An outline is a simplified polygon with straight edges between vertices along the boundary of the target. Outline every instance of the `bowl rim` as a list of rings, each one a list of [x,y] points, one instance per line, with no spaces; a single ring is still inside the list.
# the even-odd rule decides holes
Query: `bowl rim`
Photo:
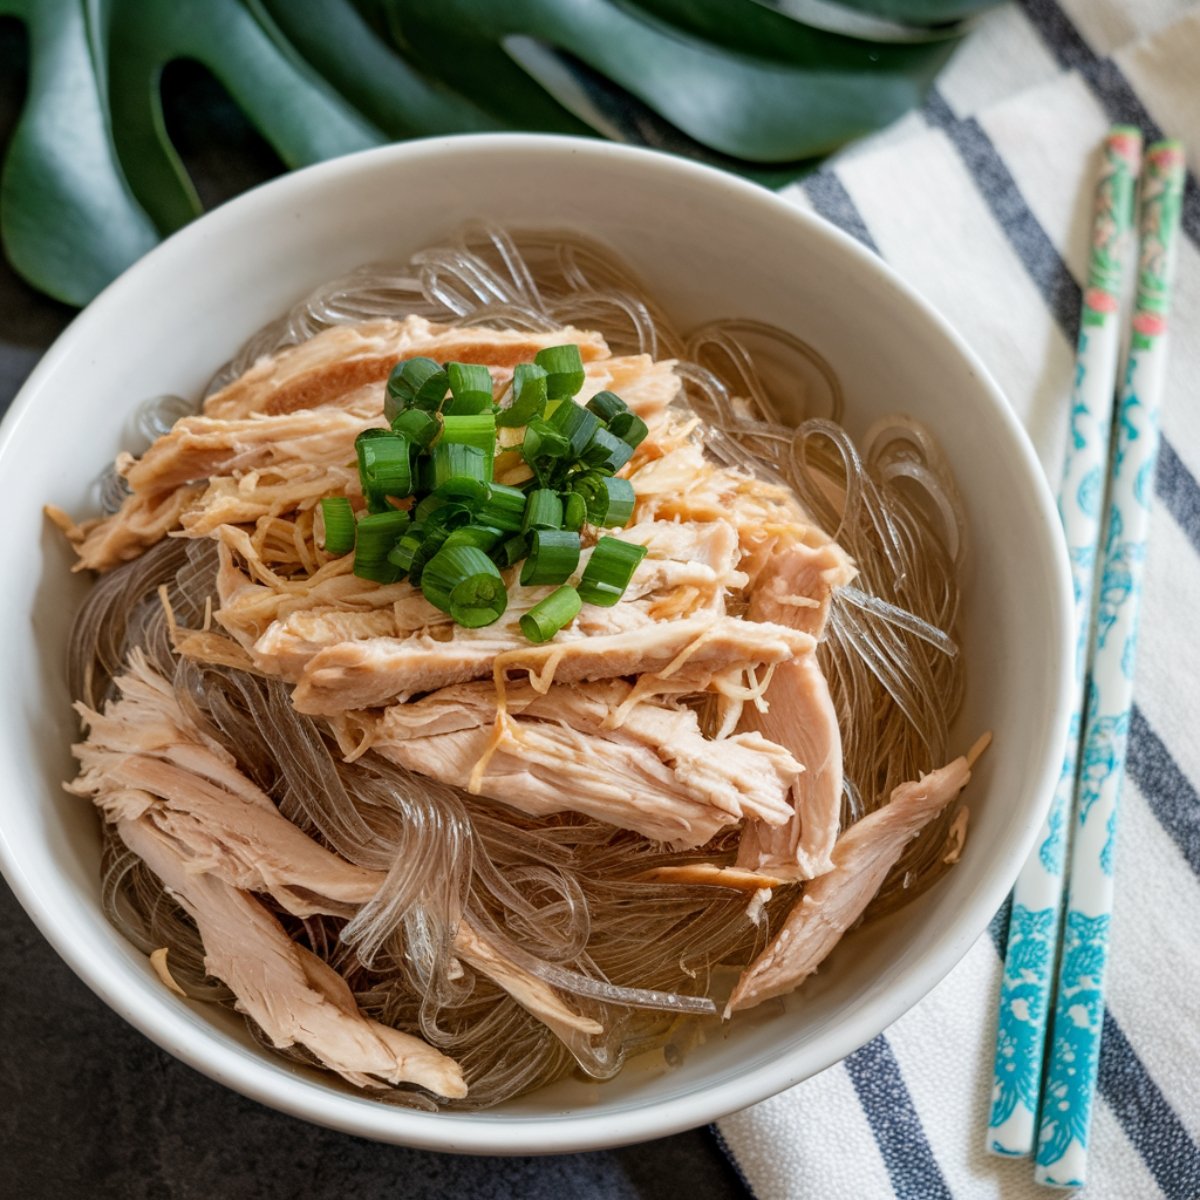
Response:
[[[1053,620],[1063,652],[1059,665],[1053,733],[1037,773],[1036,790],[1044,797],[991,871],[992,885],[976,893],[952,930],[909,968],[901,985],[867,998],[812,1045],[799,1047],[719,1087],[705,1086],[681,1096],[604,1113],[585,1109],[511,1118],[494,1111],[481,1121],[474,1114],[427,1113],[368,1102],[285,1072],[267,1059],[229,1046],[207,1032],[198,1038],[194,1015],[165,992],[161,998],[129,992],[118,974],[90,959],[67,914],[44,902],[0,825],[0,869],[36,926],[75,973],[105,1003],[163,1049],[214,1080],[279,1111],[350,1134],[423,1149],[476,1154],[545,1154],[605,1148],[654,1139],[706,1124],[776,1094],[833,1065],[879,1034],[928,994],[966,954],[1000,906],[1032,847],[1058,778],[1061,746],[1066,734],[1071,683],[1070,574],[1064,541],[1051,535]],[[826,221],[760,186],[708,166],[652,150],[577,137],[522,133],[448,135],[390,144],[303,168],[251,189],[168,237],[109,285],[62,332],[25,381],[0,424],[0,462],[4,461],[18,426],[34,408],[57,363],[86,329],[106,320],[145,275],[188,253],[193,244],[300,200],[313,184],[390,164],[436,160],[445,155],[483,155],[517,152],[624,162],[782,214],[857,261],[877,286],[916,309],[968,366],[1010,436],[1014,457],[1030,483],[1030,496],[1046,530],[1060,528],[1054,502],[1031,441],[990,372],[948,321],[877,255]]]

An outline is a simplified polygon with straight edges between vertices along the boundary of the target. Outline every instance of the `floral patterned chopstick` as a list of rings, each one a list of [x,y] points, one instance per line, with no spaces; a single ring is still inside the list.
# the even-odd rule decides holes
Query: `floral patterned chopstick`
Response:
[[[1096,555],[1099,542],[1121,335],[1119,315],[1121,290],[1133,222],[1135,190],[1143,139],[1139,130],[1118,125],[1106,136],[1095,193],[1090,261],[1081,318],[1067,448],[1059,508],[1070,555],[1075,597],[1075,676],[1077,692],[1060,779],[1036,848],[1015,884],[1001,994],[987,1147],[992,1153],[1022,1157],[1033,1152],[1062,899],[1065,832],[1075,788]]]
[[[1035,1178],[1044,1185],[1075,1188],[1085,1183],[1089,1137],[1105,1004],[1104,987],[1113,896],[1113,857],[1131,706],[1139,604],[1159,440],[1158,409],[1165,381],[1167,317],[1184,182],[1183,152],[1179,143],[1166,140],[1146,149],[1139,210],[1139,264],[1129,360],[1119,404],[1116,447],[1110,479],[1102,572],[1095,625],[1092,632],[1082,771],[1077,785],[1063,951],[1059,969],[1049,1058],[1042,1098]]]

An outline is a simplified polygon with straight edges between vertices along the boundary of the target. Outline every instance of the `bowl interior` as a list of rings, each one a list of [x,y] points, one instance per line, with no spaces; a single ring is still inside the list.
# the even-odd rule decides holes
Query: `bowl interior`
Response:
[[[0,441],[0,511],[6,512],[11,570],[0,598],[0,630],[13,683],[0,694],[0,840],[6,873],[23,902],[64,957],[118,1011],[191,1064],[268,1103],[362,1134],[445,1149],[529,1152],[642,1140],[702,1122],[764,1097],[829,1065],[873,1036],[926,992],[967,949],[998,905],[1030,845],[1053,783],[1065,716],[1066,574],[1052,507],[1033,454],[995,387],[948,329],[865,251],[763,191],[665,156],[564,139],[512,137],[446,139],[379,150],[290,176],[220,209],[155,251],[94,303],[53,347],[7,418]],[[93,479],[127,438],[128,417],[141,400],[165,392],[194,396],[247,336],[322,281],[363,263],[403,256],[479,217],[514,226],[576,228],[609,244],[635,267],[681,327],[728,315],[772,321],[813,343],[841,376],[852,431],[894,411],[910,414],[932,427],[957,475],[972,530],[963,630],[969,693],[954,736],[962,750],[985,728],[996,736],[968,791],[972,825],[961,864],[905,911],[852,935],[799,995],[724,1026],[673,1071],[642,1061],[603,1086],[570,1081],[478,1116],[425,1115],[382,1106],[260,1054],[234,1017],[169,996],[137,953],[108,927],[98,908],[98,849],[94,813],[58,787],[72,772],[68,748],[77,730],[61,674],[66,633],[85,585],[39,508],[49,501],[76,515],[92,511]]]

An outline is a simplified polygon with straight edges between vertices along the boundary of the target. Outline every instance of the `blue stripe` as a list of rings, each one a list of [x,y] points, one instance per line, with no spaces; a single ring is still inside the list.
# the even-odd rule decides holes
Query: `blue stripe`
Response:
[[[1070,344],[1074,346],[1078,335],[1082,295],[1080,287],[1056,248],[1030,209],[1014,178],[990,139],[974,118],[958,119],[938,91],[931,90],[924,111],[928,120],[946,133],[973,178],[979,192],[1038,289]]]
[[[1187,536],[1193,547],[1200,553],[1200,485],[1182,462],[1169,442],[1162,439],[1156,473],[1156,494]]]
[[[1188,1200],[1200,1196],[1200,1150],[1154,1083],[1140,1059],[1107,1008],[1104,1017],[1098,1075],[1099,1090],[1167,1197],[1177,1200]]]
[[[877,1143],[897,1197],[901,1200],[954,1200],[936,1162],[898,1064],[886,1038],[879,1035],[846,1059],[845,1066]]]
[[[872,252],[879,254],[879,250],[847,190],[833,169],[826,169],[809,176],[802,186],[815,211],[836,226],[852,236]]]
[[[1061,66],[1079,71],[1112,122],[1139,126],[1151,141],[1161,140],[1165,135],[1114,61],[1098,57],[1054,0],[1017,0],[1028,19]],[[1185,185],[1181,224],[1191,240],[1200,246],[1200,193],[1194,173],[1189,171]]]
[[[1160,824],[1173,840],[1193,871],[1200,876],[1200,799],[1194,786],[1177,764],[1136,704],[1132,710],[1126,767],[1129,775],[1140,791]]]

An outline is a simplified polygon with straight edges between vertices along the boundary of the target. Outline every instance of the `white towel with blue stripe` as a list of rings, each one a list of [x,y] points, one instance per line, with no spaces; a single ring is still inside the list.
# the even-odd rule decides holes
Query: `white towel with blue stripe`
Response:
[[[1150,141],[1165,134],[1183,139],[1190,164],[1200,164],[1200,2],[1186,0],[1022,0],[985,18],[943,75],[924,109],[843,155],[785,195],[825,216],[875,250],[951,321],[987,363],[1032,435],[1053,488],[1058,485],[1088,244],[1094,151],[1112,123],[1138,124]],[[1185,195],[1169,369],[1120,833],[1108,994],[1089,1172],[1081,1200],[1200,1200],[1200,671],[1200,191],[1192,174]],[[902,1020],[842,1063],[779,1096],[720,1121],[718,1134],[752,1193],[761,1200],[1039,1200],[1054,1194],[1034,1184],[1031,1160],[1001,1160],[985,1153],[997,997],[1008,912],[1002,912],[953,973]]]

